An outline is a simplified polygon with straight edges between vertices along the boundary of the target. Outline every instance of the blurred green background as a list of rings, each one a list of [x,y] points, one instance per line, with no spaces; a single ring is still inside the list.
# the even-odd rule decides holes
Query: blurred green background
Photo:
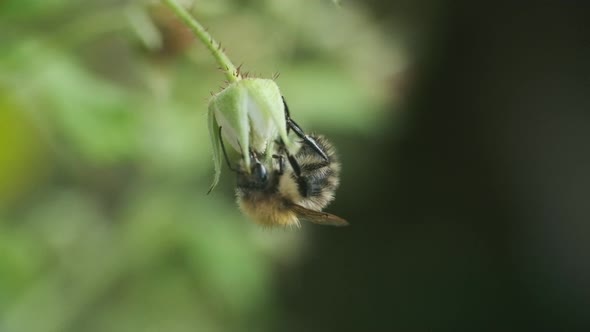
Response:
[[[281,267],[292,268],[313,251],[308,224],[301,230],[263,230],[240,214],[233,195],[234,178],[227,172],[222,186],[207,197],[207,188],[213,177],[211,150],[205,117],[209,94],[225,84],[213,57],[170,12],[156,1],[4,1],[0,6],[0,331],[269,331],[285,312],[277,295],[277,272]],[[225,47],[230,57],[253,75],[268,77],[279,72],[278,82],[293,111],[293,115],[306,129],[324,132],[348,131],[368,137],[387,114],[382,108],[392,100],[385,85],[401,69],[402,51],[358,3],[340,7],[329,1],[184,1],[194,14]]]
[[[325,134],[335,143],[343,162],[342,185],[328,211],[350,220],[350,228],[337,229],[306,224],[300,229],[262,229],[241,215],[235,203],[232,176],[225,172],[220,186],[210,195],[205,195],[214,174],[205,115],[208,97],[224,85],[222,74],[206,49],[157,1],[127,1],[7,0],[0,2],[0,332],[107,331],[490,331],[587,330],[590,326],[590,167],[589,68],[590,50],[583,2],[521,2],[512,5],[496,3],[484,8],[469,1],[394,1],[234,0],[182,1],[223,45],[231,59],[252,74],[266,78],[280,72],[277,82],[288,101],[294,118],[307,130]]]

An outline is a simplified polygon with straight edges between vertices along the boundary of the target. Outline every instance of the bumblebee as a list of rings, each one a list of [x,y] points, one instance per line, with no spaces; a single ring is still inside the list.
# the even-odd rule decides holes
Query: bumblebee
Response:
[[[222,141],[222,149],[229,168],[237,174],[237,184],[236,191],[238,204],[243,212],[256,222],[264,226],[300,226],[300,219],[323,225],[342,226],[348,225],[347,221],[335,215],[321,211],[334,199],[335,192],[338,187],[341,167],[333,147],[326,138],[320,135],[306,135],[298,124],[291,119],[287,105],[283,98],[288,131],[292,130],[300,139],[298,151],[293,155],[288,152],[284,144],[280,141],[276,143],[277,148],[270,158],[266,158],[268,151],[264,155],[254,151],[250,151],[250,172],[244,171],[242,162],[236,170],[230,164]]]

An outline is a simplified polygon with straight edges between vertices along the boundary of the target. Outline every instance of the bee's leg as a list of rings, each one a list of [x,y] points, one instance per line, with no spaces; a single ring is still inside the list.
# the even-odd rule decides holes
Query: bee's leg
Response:
[[[285,111],[285,115],[287,130],[288,133],[291,128],[295,133],[295,134],[303,140],[303,142],[309,146],[317,153],[328,163],[329,160],[326,154],[313,138],[305,134],[301,127],[290,117],[290,113],[286,102],[284,97],[282,97]]]
[[[222,149],[227,165],[230,170],[234,172],[239,173],[239,171],[233,168],[230,163],[226,151],[221,133],[222,128],[220,125],[219,130],[220,142]]]
[[[310,147],[317,153],[327,162],[329,161],[329,160],[326,154],[313,138],[305,134],[304,133],[300,127],[298,126],[296,122],[291,119],[288,120],[290,126],[293,130],[303,141],[306,144]]]
[[[301,168],[298,162],[297,161],[291,154],[287,153],[287,158],[297,178],[300,178],[301,176]]]
[[[281,147],[280,152],[285,154],[297,178],[301,177],[301,168],[298,162],[288,151],[284,143],[281,138],[281,140],[279,140],[279,144]],[[278,158],[280,158],[281,165],[279,166],[283,167],[284,165],[284,160],[282,155],[273,155],[273,157]],[[281,173],[282,175],[282,170]]]
[[[273,158],[278,159],[279,165],[279,175],[283,175],[284,173],[284,157],[282,155],[278,155],[274,154],[276,155],[272,155]]]
[[[290,116],[290,112],[285,99],[284,96],[282,96],[282,100],[284,105],[284,109],[286,125],[287,134],[288,134],[290,129],[291,129],[289,123]]]

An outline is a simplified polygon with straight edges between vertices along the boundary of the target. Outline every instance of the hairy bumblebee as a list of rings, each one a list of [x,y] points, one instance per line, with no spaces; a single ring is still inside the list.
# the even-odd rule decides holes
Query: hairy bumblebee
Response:
[[[335,191],[339,185],[340,165],[333,147],[326,138],[320,135],[306,135],[298,124],[290,118],[288,107],[283,98],[288,131],[293,130],[301,140],[297,152],[293,155],[289,153],[283,143],[279,140],[274,151],[267,151],[263,154],[255,151],[250,151],[250,172],[244,171],[244,163],[240,163],[238,169],[234,169],[230,164],[222,141],[222,149],[229,168],[237,173],[237,185],[236,192],[239,206],[243,212],[255,221],[264,226],[300,226],[300,219],[323,225],[342,226],[348,225],[347,221],[335,215],[320,211],[334,199]]]

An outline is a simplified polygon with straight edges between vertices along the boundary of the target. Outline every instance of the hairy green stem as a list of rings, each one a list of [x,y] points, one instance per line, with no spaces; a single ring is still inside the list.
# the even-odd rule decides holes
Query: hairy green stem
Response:
[[[220,44],[216,41],[213,38],[199,22],[193,17],[189,13],[186,9],[181,6],[174,0],[162,0],[192,31],[208,48],[216,60],[227,79],[230,83],[235,82],[241,79],[237,69],[231,61],[223,51]]]

